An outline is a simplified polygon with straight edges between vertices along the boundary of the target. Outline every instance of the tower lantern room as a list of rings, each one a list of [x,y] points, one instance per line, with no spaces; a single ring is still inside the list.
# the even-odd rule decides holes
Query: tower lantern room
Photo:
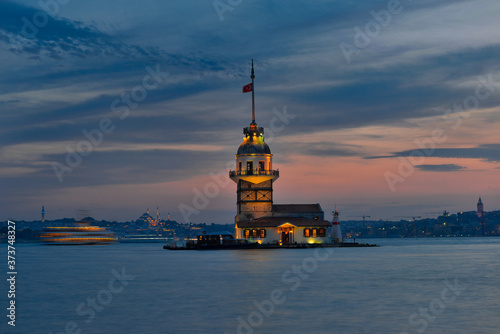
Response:
[[[230,177],[236,182],[240,179],[256,184],[272,179],[273,181],[278,178],[278,173],[272,169],[272,155],[269,147],[264,140],[264,129],[253,122],[249,127],[244,128],[243,132],[244,134],[243,142],[239,147],[236,156],[236,168]]]

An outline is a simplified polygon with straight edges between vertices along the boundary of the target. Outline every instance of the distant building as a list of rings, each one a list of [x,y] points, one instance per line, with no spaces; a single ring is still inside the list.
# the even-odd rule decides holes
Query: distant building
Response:
[[[477,205],[477,214],[478,218],[483,218],[484,216],[484,206],[481,198],[480,196]]]
[[[478,217],[481,229],[482,235],[485,236],[486,234],[486,230],[484,212],[484,206],[481,198],[480,196],[477,205],[477,212],[476,212]]]
[[[140,216],[137,221],[140,222],[142,222],[150,226],[157,226],[158,222],[157,220],[153,219],[149,212],[149,208],[148,207],[147,211]]]
[[[239,147],[236,156],[236,169],[229,172],[229,176],[237,185],[237,214],[235,218],[236,237],[248,239],[262,243],[277,243],[282,244],[305,243],[323,243],[328,242],[328,230],[331,226],[330,222],[324,220],[324,213],[319,204],[273,204],[273,184],[279,177],[279,171],[272,168],[272,155],[269,147],[264,140],[264,128],[257,125],[255,121],[254,84],[254,73],[252,61],[251,85],[245,86],[246,92],[252,91],[252,121],[249,127],[243,129],[244,138],[242,143]]]
[[[44,205],[42,205],[41,215],[42,223],[46,222],[45,221],[45,212]]]

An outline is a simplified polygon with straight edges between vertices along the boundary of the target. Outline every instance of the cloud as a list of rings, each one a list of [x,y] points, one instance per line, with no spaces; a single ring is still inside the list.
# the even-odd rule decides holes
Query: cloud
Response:
[[[364,159],[369,159],[392,158],[398,157],[421,156],[426,156],[444,158],[454,158],[477,159],[495,163],[500,162],[500,144],[482,144],[472,148],[438,148],[424,151],[417,149],[407,150],[398,152],[394,152],[390,155],[364,157]]]
[[[288,137],[290,140],[283,140],[282,145],[276,145],[277,149],[276,150],[280,152],[280,155],[287,155],[294,154],[325,157],[341,157],[362,156],[363,154],[360,147],[355,145],[349,145],[326,142],[303,143],[293,142],[293,138]]]
[[[104,57],[131,58],[146,58],[155,59],[164,57],[167,55],[157,48],[152,47],[146,48],[117,42],[116,39],[100,31],[96,27],[86,23],[62,18],[55,18],[43,10],[4,0],[0,5],[0,40],[8,44],[8,50],[16,54],[28,54],[38,59],[44,56],[59,60],[68,56],[83,58],[94,56]]]
[[[67,166],[68,153],[48,154],[42,154],[33,161],[24,161],[22,165],[3,167],[7,170],[13,170],[17,174],[15,178],[0,173],[0,181],[3,186],[12,190],[12,193],[24,192],[23,188],[15,185],[23,184],[39,190],[39,194],[46,190],[88,186],[99,186],[123,184],[145,184],[184,180],[188,179],[196,175],[206,175],[210,172],[216,172],[225,171],[224,166],[220,166],[221,170],[213,168],[226,158],[226,152],[208,150],[204,151],[180,148],[176,149],[150,149],[146,148],[140,150],[136,148],[112,151],[95,151],[86,156],[80,156],[81,162],[69,171],[62,174],[63,181],[59,182],[51,165],[55,162]],[[78,158],[72,155],[70,161],[75,162]]]
[[[0,86],[0,155],[0,181],[7,194],[18,194],[20,199],[71,188],[129,185],[133,187],[175,180],[190,189],[189,178],[220,167],[233,159],[241,137],[241,129],[250,122],[251,96],[241,93],[241,86],[249,82],[250,59],[255,57],[257,122],[270,134],[273,108],[281,109],[285,104],[290,114],[297,116],[269,143],[278,160],[285,161],[288,156],[347,157],[370,159],[404,157],[416,152],[410,138],[417,129],[420,136],[448,108],[473,93],[478,76],[491,73],[498,82],[499,29],[489,29],[498,23],[495,11],[498,2],[486,0],[481,7],[470,1],[455,1],[449,4],[426,0],[404,4],[404,9],[348,66],[339,48],[340,41],[352,41],[355,26],[363,28],[372,17],[369,11],[387,8],[387,0],[349,2],[318,0],[313,6],[306,0],[283,3],[258,0],[244,1],[220,21],[210,1],[194,5],[180,1],[105,1],[93,0],[72,2],[57,14],[47,15],[47,24],[31,37],[23,35],[23,16],[30,20],[40,11],[37,1],[12,1],[0,1],[0,58],[3,65]],[[85,138],[81,131],[95,129],[103,117],[110,117],[117,129],[104,137],[102,144],[59,184],[49,163],[65,161],[65,146],[74,147]],[[121,120],[110,111],[111,102],[142,83],[146,66],[157,66],[170,74],[160,86],[151,91],[127,119]],[[499,144],[497,133],[493,131],[472,142],[476,147],[435,149],[431,157],[479,159],[499,163]],[[460,136],[468,137],[483,120],[463,121]],[[420,170],[463,170],[459,164],[421,165]],[[480,103],[480,110],[500,105],[498,90]],[[449,143],[464,144],[458,133],[447,132]],[[217,147],[221,150],[192,150],[193,147]],[[497,120],[492,112],[491,123]]]
[[[420,170],[422,171],[439,172],[447,172],[460,171],[465,169],[467,168],[456,164],[440,164],[438,165],[416,165],[415,167]]]

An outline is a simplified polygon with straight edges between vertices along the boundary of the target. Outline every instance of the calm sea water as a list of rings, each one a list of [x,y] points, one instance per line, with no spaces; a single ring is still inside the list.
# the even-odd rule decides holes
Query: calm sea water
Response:
[[[304,333],[500,333],[500,238],[451,238],[447,239],[383,239],[369,240],[383,246],[376,248],[353,248],[333,249],[331,254],[324,249],[277,250],[189,251],[165,251],[160,244],[118,244],[103,246],[86,246],[54,247],[35,244],[17,244],[16,328],[7,325],[7,280],[2,280],[2,333]],[[4,243],[1,247],[6,262],[6,247]]]

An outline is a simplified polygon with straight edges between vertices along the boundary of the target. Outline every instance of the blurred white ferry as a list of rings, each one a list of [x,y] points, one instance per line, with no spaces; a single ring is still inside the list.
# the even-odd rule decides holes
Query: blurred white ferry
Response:
[[[49,245],[82,245],[105,244],[113,243],[117,241],[115,234],[105,228],[96,226],[90,226],[90,223],[81,221],[74,224],[77,226],[65,227],[47,227],[42,233],[41,237],[44,242]]]

